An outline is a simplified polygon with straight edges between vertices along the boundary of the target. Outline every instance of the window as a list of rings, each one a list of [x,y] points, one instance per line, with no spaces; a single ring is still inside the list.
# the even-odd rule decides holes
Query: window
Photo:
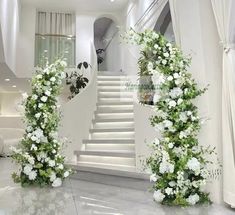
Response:
[[[75,44],[76,40],[75,35],[75,17],[73,14],[67,13],[42,12],[38,12],[37,15],[36,31],[35,40],[35,66],[43,66],[46,62],[51,63],[59,58],[63,58],[67,63],[69,67],[75,67]]]

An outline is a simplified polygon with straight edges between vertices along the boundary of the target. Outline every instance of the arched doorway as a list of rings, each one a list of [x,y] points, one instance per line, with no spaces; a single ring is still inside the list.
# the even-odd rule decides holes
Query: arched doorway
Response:
[[[160,33],[166,37],[169,41],[174,42],[175,42],[175,38],[173,30],[171,15],[170,10],[169,1],[165,6],[160,15],[155,25],[154,30],[158,33]]]
[[[119,29],[115,21],[109,18],[105,17],[101,17],[96,20],[94,24],[94,44],[96,49],[98,61],[98,70],[101,71],[112,71],[116,72],[120,70],[120,48],[119,33]]]

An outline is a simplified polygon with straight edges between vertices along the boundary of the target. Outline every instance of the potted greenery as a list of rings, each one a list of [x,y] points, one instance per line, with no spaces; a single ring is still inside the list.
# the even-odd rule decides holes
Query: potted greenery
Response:
[[[68,85],[70,90],[71,94],[68,98],[69,99],[71,99],[79,93],[80,93],[80,90],[86,87],[86,86],[89,81],[84,75],[79,73],[80,72],[74,71],[69,75],[70,74],[66,73],[66,85]],[[77,69],[81,71],[81,70],[83,71],[89,69],[87,68],[92,66],[89,63],[85,62],[81,62],[77,65]]]

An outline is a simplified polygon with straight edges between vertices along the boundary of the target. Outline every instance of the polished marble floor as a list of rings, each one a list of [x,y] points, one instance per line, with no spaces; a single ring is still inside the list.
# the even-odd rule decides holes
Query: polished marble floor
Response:
[[[70,179],[67,180],[61,188],[53,189],[27,188],[21,188],[20,186],[13,183],[10,177],[11,173],[16,167],[11,163],[9,159],[0,158],[0,215],[234,215],[235,211],[225,207],[226,206],[215,205],[199,207],[184,208],[165,207],[157,204],[152,201],[152,194],[148,192],[105,185]]]

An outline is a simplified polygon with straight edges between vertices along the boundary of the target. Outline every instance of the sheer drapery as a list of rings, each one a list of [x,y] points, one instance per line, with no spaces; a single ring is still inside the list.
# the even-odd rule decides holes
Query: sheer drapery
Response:
[[[218,31],[221,41],[221,45],[223,45],[223,77],[222,88],[223,92],[222,97],[222,115],[223,137],[223,187],[224,201],[230,205],[235,206],[235,145],[235,45],[235,16],[234,12],[235,8],[235,0],[211,0],[214,13],[216,21]]]
[[[51,63],[58,58],[64,58],[70,68],[75,65],[75,18],[74,14],[66,13],[44,12],[38,12],[37,15],[36,33],[35,44],[35,66],[42,65],[45,63],[45,60]]]
[[[177,11],[177,5],[176,1],[178,0],[169,0],[170,10],[172,22],[173,28],[176,44],[180,46],[181,44],[181,38],[179,26],[179,19]]]
[[[74,14],[66,13],[45,12],[38,12],[37,18],[37,22],[36,33],[41,34],[63,35],[66,36],[75,36],[75,18]]]

